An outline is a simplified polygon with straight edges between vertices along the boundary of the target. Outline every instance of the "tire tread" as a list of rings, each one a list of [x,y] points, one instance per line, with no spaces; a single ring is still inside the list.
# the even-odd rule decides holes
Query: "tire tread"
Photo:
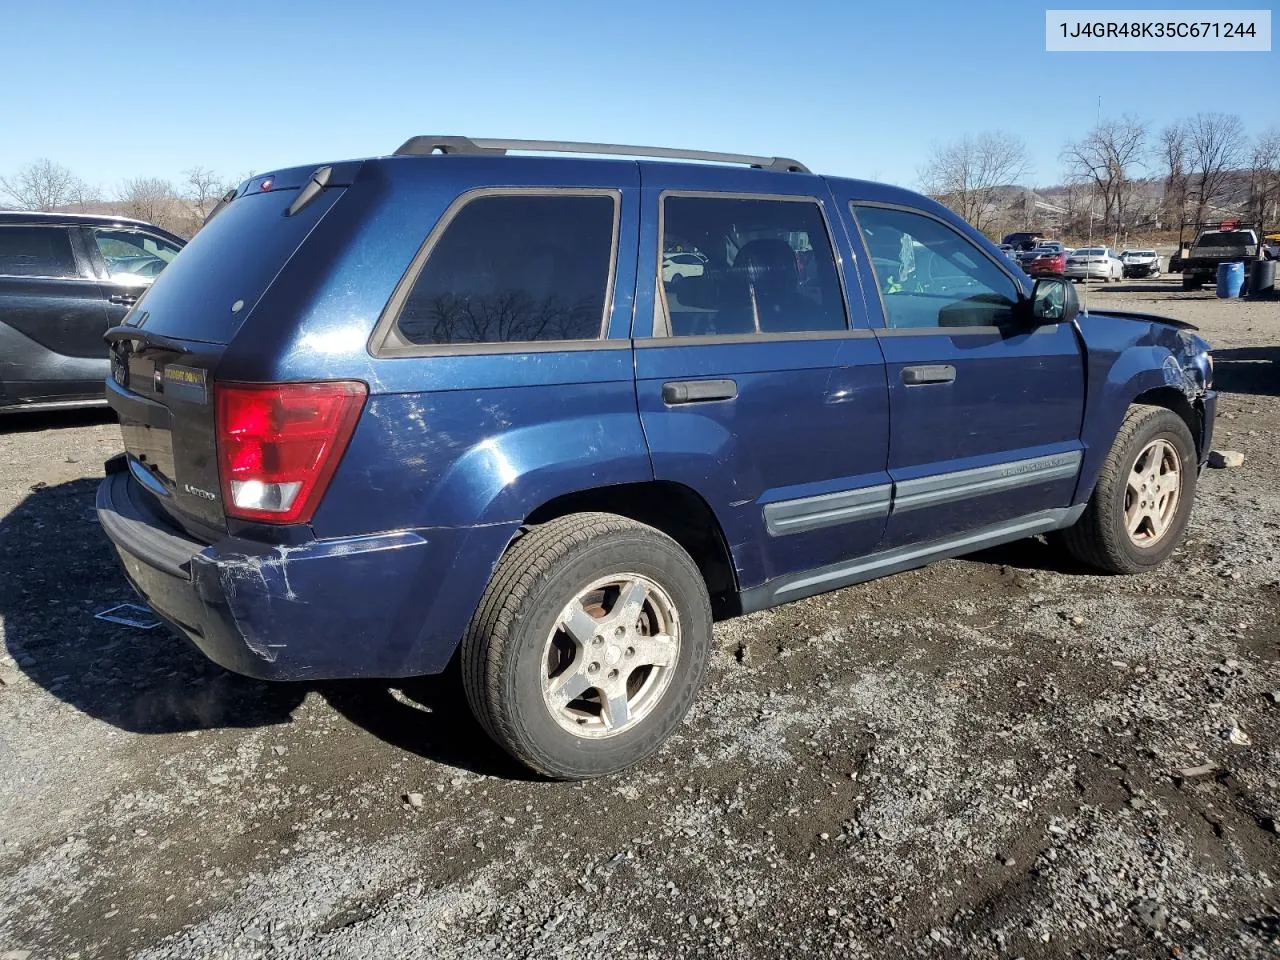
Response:
[[[607,537],[616,540],[631,536],[651,542],[655,537],[668,542],[687,559],[691,574],[702,584],[700,572],[675,541],[657,529],[616,514],[595,512],[572,514],[550,520],[522,534],[499,561],[461,643],[461,669],[465,694],[472,711],[487,734],[521,763],[541,775],[561,779],[569,778],[553,759],[528,749],[517,728],[517,718],[507,709],[500,685],[502,673],[500,668],[508,645],[516,640],[515,633],[521,611],[536,594],[540,583],[553,574],[559,565],[597,539]],[[703,588],[704,615],[710,618],[710,606]]]
[[[1122,465],[1129,453],[1134,437],[1152,421],[1166,415],[1177,417],[1169,408],[1156,405],[1135,404],[1130,407],[1102,466],[1095,487],[1084,512],[1072,526],[1060,532],[1059,539],[1070,554],[1083,563],[1103,571],[1115,573],[1136,573],[1132,563],[1128,560],[1115,525],[1109,522],[1106,513],[1106,485],[1122,480]]]

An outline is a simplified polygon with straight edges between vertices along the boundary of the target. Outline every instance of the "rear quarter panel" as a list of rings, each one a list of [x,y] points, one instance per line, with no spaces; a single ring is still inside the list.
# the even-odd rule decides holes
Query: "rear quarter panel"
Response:
[[[629,335],[635,284],[638,171],[635,163],[493,157],[403,157],[365,162],[351,185],[258,302],[251,336],[236,336],[218,369],[218,379],[258,381],[354,378],[368,384],[370,394],[362,418],[313,522],[320,537],[350,536],[389,530],[471,526],[520,520],[547,499],[580,489],[653,478],[636,407]],[[607,339],[591,349],[550,352],[522,351],[517,344],[509,353],[377,358],[368,350],[371,332],[418,249],[452,201],[469,189],[495,186],[616,188],[621,194],[618,253]]]
[[[246,326],[226,350],[217,378],[248,381],[350,379],[365,382],[370,392],[357,428],[311,524],[317,538],[358,538],[393,531],[410,531],[424,542],[381,595],[400,627],[384,668],[399,674],[438,670],[451,653],[507,544],[533,509],[558,496],[588,488],[653,479],[637,409],[630,335],[638,229],[638,170],[635,163],[476,157],[407,157],[366,161],[351,184],[255,307],[256,324]],[[370,335],[419,248],[453,201],[471,188],[496,186],[609,188],[621,196],[612,304],[606,306],[607,339],[565,350],[470,351],[461,346],[445,355],[376,357],[370,350]],[[348,587],[333,583],[336,595]]]

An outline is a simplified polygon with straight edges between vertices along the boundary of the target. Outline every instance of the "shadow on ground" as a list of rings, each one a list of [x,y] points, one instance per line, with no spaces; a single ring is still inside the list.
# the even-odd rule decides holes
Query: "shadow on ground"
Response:
[[[517,768],[491,742],[474,721],[453,676],[381,682],[270,683],[246,678],[220,668],[163,625],[147,630],[99,621],[93,615],[119,603],[138,602],[98,524],[94,508],[97,480],[83,479],[54,486],[37,486],[0,523],[0,621],[7,650],[30,680],[85,714],[130,733],[161,734],[213,728],[248,728],[287,723],[309,692],[315,690],[348,719],[380,739],[433,761],[499,776],[519,776]]]
[[[1038,537],[1022,539],[962,556],[961,561],[1027,570],[1050,572],[1074,576],[1099,576],[1098,570],[1075,559],[1065,548],[1047,538]]]
[[[1280,396],[1280,346],[1257,347],[1213,350],[1215,385],[1220,391],[1243,394]]]
[[[64,411],[24,412],[19,409],[5,411],[0,417],[0,434],[18,434],[39,432],[47,430],[101,425],[114,422],[116,418],[115,414],[109,407],[98,407]]]

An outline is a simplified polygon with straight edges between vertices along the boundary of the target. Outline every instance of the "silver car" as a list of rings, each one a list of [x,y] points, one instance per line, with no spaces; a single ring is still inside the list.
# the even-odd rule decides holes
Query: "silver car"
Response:
[[[1085,247],[1077,249],[1067,258],[1064,273],[1065,277],[1075,281],[1095,279],[1100,279],[1105,282],[1122,279],[1125,268],[1113,249],[1105,247]]]
[[[1122,251],[1120,257],[1123,267],[1123,274],[1125,278],[1160,277],[1161,273],[1159,256],[1154,249],[1135,249]]]

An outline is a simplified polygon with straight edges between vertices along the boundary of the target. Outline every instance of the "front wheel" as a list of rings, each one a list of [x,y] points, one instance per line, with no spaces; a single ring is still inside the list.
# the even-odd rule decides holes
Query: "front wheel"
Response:
[[[711,610],[706,587],[698,567],[678,544],[652,527],[612,514],[586,513],[566,516],[541,525],[517,540],[499,564],[463,640],[461,661],[466,695],[474,714],[495,742],[533,771],[555,779],[581,779],[615,772],[635,764],[657,749],[681,722],[702,682],[711,645]]]
[[[1183,418],[1167,408],[1135,404],[1130,408],[1105,461],[1085,511],[1073,526],[1060,534],[1063,544],[1077,559],[1107,572],[1129,574],[1145,572],[1163,563],[1182,539],[1193,503],[1197,477],[1196,445]]]

